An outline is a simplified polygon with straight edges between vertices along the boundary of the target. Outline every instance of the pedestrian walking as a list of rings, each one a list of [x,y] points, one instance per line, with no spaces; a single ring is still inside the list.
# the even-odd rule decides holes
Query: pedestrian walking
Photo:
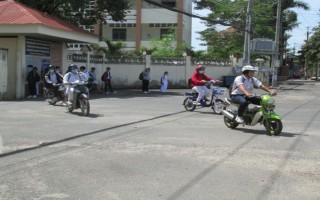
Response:
[[[150,68],[148,67],[142,72],[141,73],[142,88],[142,92],[145,93],[149,93],[149,89],[150,73]]]
[[[168,85],[168,81],[169,77],[168,78],[168,73],[166,70],[160,80],[161,85],[160,90],[160,92],[164,93],[167,92]]]
[[[108,89],[109,89],[111,93],[114,93],[111,82],[112,79],[111,72],[110,73],[111,69],[110,67],[107,67],[106,70],[101,77],[101,80],[104,81],[105,86],[104,89],[106,94],[109,94]]]

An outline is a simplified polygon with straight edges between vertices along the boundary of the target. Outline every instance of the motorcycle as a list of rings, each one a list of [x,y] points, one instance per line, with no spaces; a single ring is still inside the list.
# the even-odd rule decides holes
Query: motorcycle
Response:
[[[255,105],[249,109],[249,105],[244,112],[243,117],[244,121],[243,126],[247,125],[250,126],[254,126],[259,123],[265,127],[268,134],[271,135],[279,135],[282,131],[283,125],[281,120],[281,116],[280,116],[274,112],[275,106],[275,102],[274,98],[272,98],[271,94],[264,94],[260,96],[261,101],[261,105]],[[233,105],[237,108],[240,105],[235,103],[229,98],[225,98],[225,103],[226,109],[221,112],[224,116],[224,121],[225,125],[229,128],[234,129],[240,124],[235,121],[237,114],[237,109],[228,108],[228,106]]]
[[[43,90],[43,94],[46,99],[47,102],[51,105],[56,105],[57,102],[59,102],[63,105],[65,105],[66,102],[65,89],[63,84],[55,84],[54,87],[58,87],[58,96],[56,97],[54,97],[54,93],[53,88],[48,88],[44,87]]]
[[[81,82],[73,83],[71,84],[74,85],[75,85],[73,92],[73,100],[71,104],[67,104],[67,108],[68,112],[72,112],[75,109],[81,108],[81,114],[84,116],[88,116],[90,112],[89,95],[89,89],[85,86],[85,82],[83,81],[79,81]]]
[[[220,89],[219,87],[213,86],[213,83],[215,82],[208,82],[210,83],[206,86],[211,90],[211,97],[212,98],[208,99],[205,97],[203,97],[200,101],[200,105],[198,106],[207,107],[211,107],[214,113],[219,114],[221,114],[224,108],[224,101],[218,97],[218,95],[222,95],[224,94],[224,90]],[[186,98],[184,99],[183,104],[184,108],[188,111],[194,111],[198,105],[194,104],[197,99],[198,95],[199,95],[197,91],[193,90],[191,91],[193,92],[186,92],[185,94]]]

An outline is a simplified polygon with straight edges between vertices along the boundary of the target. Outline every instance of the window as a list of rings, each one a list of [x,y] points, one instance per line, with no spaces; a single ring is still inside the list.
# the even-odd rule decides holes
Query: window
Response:
[[[127,30],[125,29],[113,29],[112,32],[112,40],[119,41],[125,41],[126,39],[126,34]]]
[[[162,0],[161,3],[162,4],[163,4],[170,7],[176,7],[176,1],[174,0]]]

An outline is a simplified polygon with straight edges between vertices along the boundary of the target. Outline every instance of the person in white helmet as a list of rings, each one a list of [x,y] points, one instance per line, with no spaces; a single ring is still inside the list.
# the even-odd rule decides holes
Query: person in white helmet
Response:
[[[256,96],[253,95],[253,88],[259,88],[269,93],[274,96],[277,94],[276,92],[263,85],[258,79],[254,77],[255,72],[256,70],[253,66],[249,65],[247,65],[242,68],[242,75],[236,77],[234,82],[232,86],[231,99],[234,102],[239,104],[240,105],[238,109],[238,114],[235,120],[236,120],[237,123],[244,123],[243,114],[250,102],[254,104],[256,105],[260,105],[260,98]],[[249,100],[250,97],[250,101]]]
[[[78,69],[77,65],[73,64],[72,63],[69,67],[71,71],[65,74],[63,78],[63,82],[66,86],[66,93],[68,97],[68,101],[67,104],[70,105],[72,104],[74,87],[75,87],[75,84],[80,82],[81,81],[87,82],[87,76],[83,74],[84,73],[78,71]]]

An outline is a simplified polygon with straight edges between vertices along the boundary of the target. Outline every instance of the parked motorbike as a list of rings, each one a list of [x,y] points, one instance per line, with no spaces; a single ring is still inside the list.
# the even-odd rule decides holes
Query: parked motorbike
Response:
[[[48,88],[44,87],[43,90],[43,94],[46,99],[47,102],[51,105],[55,105],[59,102],[64,105],[66,102],[65,89],[63,84],[57,84],[53,87],[58,87],[58,93],[57,97],[54,97],[54,93],[53,88]]]
[[[224,90],[220,89],[219,87],[213,86],[213,83],[215,82],[209,82],[209,85],[206,87],[209,87],[211,91],[211,97],[210,99],[206,99],[204,96],[200,101],[200,104],[202,105],[197,105],[194,103],[197,99],[198,95],[199,95],[197,91],[193,90],[190,92],[186,92],[185,95],[186,97],[183,102],[183,105],[187,111],[193,111],[195,110],[197,106],[206,107],[211,107],[214,113],[219,114],[221,114],[224,108],[224,101],[218,97],[218,95],[222,95],[224,94]]]
[[[252,107],[251,103],[245,111],[243,115],[244,122],[243,125],[254,126],[259,123],[265,127],[268,134],[271,135],[279,135],[282,131],[283,125],[280,116],[274,112],[275,106],[275,101],[270,94],[264,94],[260,96],[261,101],[261,105],[257,106],[256,104]],[[234,129],[240,124],[235,121],[239,104],[234,103],[230,98],[226,98],[225,101],[226,109],[221,112],[224,116],[224,121],[225,125],[229,128]],[[234,104],[235,108],[228,108],[229,106]]]
[[[75,109],[76,109],[80,108],[83,116],[88,116],[90,112],[89,95],[89,89],[85,86],[85,82],[83,81],[79,81],[81,82],[73,83],[73,85],[75,85],[73,92],[73,99],[72,104],[67,104],[67,109],[70,113],[71,112]]]

